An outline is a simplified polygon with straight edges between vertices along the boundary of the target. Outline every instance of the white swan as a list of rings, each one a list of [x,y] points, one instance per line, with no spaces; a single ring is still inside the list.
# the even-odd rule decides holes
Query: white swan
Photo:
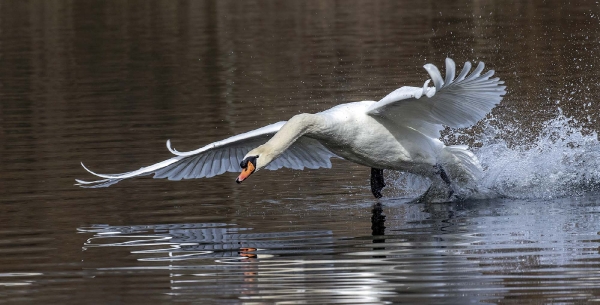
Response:
[[[467,62],[455,80],[455,62],[447,57],[445,80],[435,65],[429,64],[424,66],[435,86],[430,88],[428,79],[422,87],[402,87],[392,92],[379,101],[366,101],[343,104],[315,114],[300,114],[293,117],[287,122],[283,121],[219,141],[190,152],[179,152],[171,148],[169,140],[166,146],[176,157],[134,171],[118,174],[97,174],[82,166],[89,172],[103,179],[94,181],[76,180],[81,187],[106,187],[127,178],[153,174],[155,178],[167,178],[171,180],[210,177],[229,171],[243,170],[236,180],[239,184],[255,172],[264,168],[274,170],[284,167],[295,169],[331,167],[330,158],[337,157],[363,165],[371,167],[371,188],[375,197],[381,197],[380,191],[385,185],[383,179],[383,169],[399,170],[429,177],[433,181],[431,189],[443,190],[451,196],[457,187],[461,187],[477,179],[482,170],[476,157],[463,146],[445,146],[439,139],[443,124],[455,128],[471,126],[485,116],[502,98],[506,91],[499,78],[489,79],[494,73],[493,69],[482,75],[484,66],[482,61],[470,75],[471,63]]]

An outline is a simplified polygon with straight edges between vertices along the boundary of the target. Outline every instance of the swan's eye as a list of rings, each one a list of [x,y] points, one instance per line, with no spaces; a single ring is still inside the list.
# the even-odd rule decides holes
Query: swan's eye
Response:
[[[251,162],[256,168],[256,159],[260,156],[251,156],[249,157],[248,157],[242,161],[241,162],[240,164],[241,168],[246,168],[248,166],[248,162]]]

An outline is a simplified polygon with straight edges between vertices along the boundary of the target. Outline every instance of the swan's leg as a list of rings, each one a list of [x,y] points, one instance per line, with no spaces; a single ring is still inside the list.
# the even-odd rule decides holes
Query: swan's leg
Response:
[[[454,193],[454,189],[451,181],[447,174],[441,165],[437,164],[434,167],[437,173],[439,173],[441,178],[445,182],[449,189],[448,199],[449,198],[451,198]]]
[[[381,169],[371,168],[371,176],[370,178],[371,190],[375,198],[381,198],[382,196],[381,191],[386,185],[384,182],[383,169]]]

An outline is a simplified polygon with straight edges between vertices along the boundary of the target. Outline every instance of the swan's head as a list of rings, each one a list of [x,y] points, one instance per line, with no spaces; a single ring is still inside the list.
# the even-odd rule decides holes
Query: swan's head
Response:
[[[263,152],[264,150],[262,146],[247,153],[243,160],[242,160],[240,164],[242,171],[235,181],[239,184],[250,176],[250,175],[259,170],[267,166],[270,161],[269,154]]]

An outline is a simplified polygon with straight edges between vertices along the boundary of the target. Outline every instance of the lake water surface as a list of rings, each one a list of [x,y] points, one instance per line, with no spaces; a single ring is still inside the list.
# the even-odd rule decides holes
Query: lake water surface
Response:
[[[0,1],[0,303],[110,304],[161,303],[234,304],[273,304],[502,303],[519,304],[600,302],[600,93],[600,4],[595,1],[246,1],[31,1]],[[298,113],[322,111],[343,102],[378,99],[402,85],[420,86],[428,77],[422,66],[431,62],[442,68],[445,57],[452,57],[457,63],[482,61],[508,84],[508,94],[484,121],[467,130],[445,130],[444,142],[470,144],[486,169],[481,185],[489,190],[486,198],[439,204],[414,204],[426,181],[399,173],[386,173],[388,185],[381,200],[373,199],[368,185],[370,169],[335,159],[333,169],[263,171],[237,186],[234,172],[208,179],[171,181],[146,177],[122,182],[108,188],[84,189],[74,186],[75,179],[93,179],[79,164],[101,173],[127,172],[171,157],[164,144],[168,138],[179,151],[192,150],[212,142],[288,118]]]

